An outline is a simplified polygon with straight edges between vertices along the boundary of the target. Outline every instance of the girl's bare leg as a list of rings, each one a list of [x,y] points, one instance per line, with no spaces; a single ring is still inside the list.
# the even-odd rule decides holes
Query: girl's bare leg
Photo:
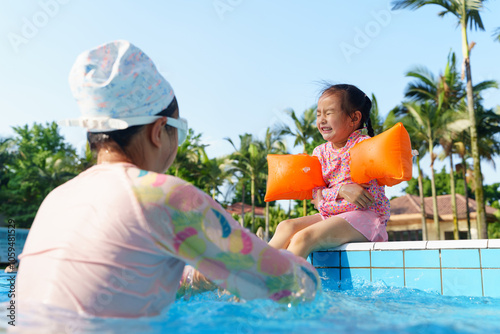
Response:
[[[313,251],[320,249],[332,248],[349,242],[364,242],[368,241],[366,237],[348,223],[345,219],[333,216],[327,219],[318,224],[310,225],[302,229],[293,235],[287,249],[296,255],[301,256],[305,258]]]
[[[269,241],[269,245],[275,248],[282,249],[286,249],[295,233],[316,223],[323,220],[320,215],[312,215],[288,220],[283,221],[279,223],[274,234],[273,238]]]

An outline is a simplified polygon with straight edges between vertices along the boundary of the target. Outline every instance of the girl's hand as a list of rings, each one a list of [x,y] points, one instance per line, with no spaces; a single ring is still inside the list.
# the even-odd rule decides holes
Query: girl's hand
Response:
[[[365,189],[370,188],[370,184],[357,184],[353,183],[351,184],[347,184],[342,186],[339,191],[339,197],[343,198],[355,205],[361,208],[368,208],[373,204],[374,200],[373,196]]]
[[[192,295],[200,293],[207,291],[211,291],[219,287],[213,283],[206,277],[200,272],[190,265],[186,265],[180,283],[177,293],[176,298],[184,297],[185,299],[189,299]]]
[[[200,272],[197,270],[195,270],[193,276],[192,282],[193,288],[197,293],[199,293],[207,291],[211,291],[219,287],[216,285]]]
[[[319,210],[319,206],[322,200],[323,201],[324,199],[322,195],[322,192],[323,188],[320,189],[318,189],[316,195],[317,193],[316,198],[312,199],[311,202],[314,206],[316,210]]]

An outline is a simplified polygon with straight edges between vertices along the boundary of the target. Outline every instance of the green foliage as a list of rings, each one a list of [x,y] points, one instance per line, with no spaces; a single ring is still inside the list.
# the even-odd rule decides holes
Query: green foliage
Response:
[[[483,186],[485,201],[486,205],[493,207],[497,209],[500,209],[500,183],[496,183],[489,185],[485,185]]]
[[[325,141],[319,131],[317,131],[313,134],[312,139],[312,141],[311,142],[307,142],[306,147],[305,145],[307,154],[312,155],[313,150],[318,146],[324,143],[325,143]]]
[[[450,178],[449,174],[446,170],[444,166],[439,173],[435,173],[436,191],[437,196],[442,195],[450,194]],[[404,189],[405,193],[419,196],[418,179],[415,177],[407,182],[408,186]],[[463,177],[461,173],[454,172],[456,186],[455,184],[457,194],[464,194],[464,186]],[[432,196],[431,185],[431,181],[429,177],[424,175],[423,182],[423,192],[425,197],[428,197]],[[470,188],[468,189],[469,197],[473,193]]]
[[[15,137],[9,140],[8,149],[4,140],[1,156],[2,160],[0,186],[0,213],[6,217],[14,219],[18,227],[30,228],[39,206],[48,193],[56,187],[77,175],[84,167],[75,150],[72,146],[64,142],[64,138],[59,134],[57,124],[53,122],[44,126],[36,123],[30,128],[26,125],[22,127],[14,127]]]
[[[318,212],[310,200],[306,200],[306,213],[304,214],[303,204],[303,200],[294,200],[295,204],[294,208],[291,213],[290,218],[296,218],[304,216],[309,215],[317,214]]]
[[[278,204],[277,206],[271,207],[270,206],[269,215],[269,237],[273,236],[276,230],[277,225],[281,222],[287,219],[288,219],[288,215]]]
[[[244,216],[244,220],[243,227],[248,228],[246,229],[252,230],[252,216],[251,212],[247,212]],[[265,228],[265,218],[259,217],[255,217],[255,231],[260,227]],[[240,222],[241,218],[241,215],[235,214],[231,215],[236,221]]]
[[[384,121],[381,117],[380,115],[380,111],[378,106],[378,102],[374,94],[371,95],[372,105],[372,109],[370,114],[370,118],[373,130],[374,130],[375,135],[377,135],[381,133],[385,130],[384,127]]]
[[[303,112],[302,116],[298,117],[294,110],[290,109],[285,111],[293,121],[295,128],[291,129],[285,125],[280,125],[277,131],[281,135],[287,135],[291,136],[295,139],[294,143],[294,147],[302,145],[303,149],[303,153],[311,153],[310,138],[318,138],[322,137],[316,127],[316,112],[317,106],[312,106],[311,108],[307,109]]]
[[[241,191],[241,197],[237,196],[233,199],[233,203],[238,201],[247,202],[248,198],[247,194],[250,190],[250,202],[253,209],[256,202],[264,198],[267,180],[268,167],[267,162],[267,154],[277,154],[286,152],[286,147],[282,139],[281,130],[271,131],[268,127],[265,137],[263,141],[256,139],[250,134],[240,135],[240,146],[238,149],[230,138],[226,138],[231,144],[235,150],[230,156],[231,159],[229,173],[233,173],[237,177],[236,188],[240,187]],[[253,225],[252,231],[257,231],[256,221]]]
[[[500,239],[500,183],[496,183],[489,185],[485,185],[484,188],[485,198],[486,204],[494,208],[499,209],[495,213],[496,221],[488,224],[488,238],[493,239]]]
[[[241,202],[243,198],[245,204],[251,205],[251,189],[250,180],[243,177],[240,181],[235,184],[233,192],[233,196],[230,204]],[[263,207],[265,204],[264,199],[266,191],[266,187],[265,186],[261,187],[257,187],[255,195],[255,202],[256,206]],[[271,202],[271,206],[274,206],[275,202]],[[243,196],[243,190],[244,189],[245,193]],[[262,181],[265,182],[265,180]]]
[[[167,170],[166,174],[173,175],[193,184],[198,187],[203,189],[204,188],[200,181],[201,179],[202,161],[202,157],[204,154],[204,150],[207,145],[201,144],[201,134],[195,134],[193,130],[189,128],[186,140],[179,146],[176,157],[171,167]]]
[[[9,180],[9,175],[8,166],[11,165],[14,158],[14,154],[12,154],[12,150],[13,142],[12,138],[0,138],[0,164],[1,168],[0,179],[0,189],[4,189],[6,187]],[[0,192],[0,199],[3,203],[5,199],[3,192]]]
[[[289,218],[288,214],[278,205],[270,206],[269,213],[269,237],[271,238],[275,232],[278,224],[283,221]],[[252,225],[252,218],[251,213],[245,213],[243,226],[246,228],[251,229]],[[260,227],[265,228],[265,218],[255,217],[255,231]],[[233,214],[232,216],[236,221],[240,222],[240,218],[241,216],[237,214]],[[293,217],[289,217],[291,218],[295,218],[299,215]]]
[[[500,239],[500,218],[499,220],[493,223],[489,223],[488,226],[488,238],[491,239]]]

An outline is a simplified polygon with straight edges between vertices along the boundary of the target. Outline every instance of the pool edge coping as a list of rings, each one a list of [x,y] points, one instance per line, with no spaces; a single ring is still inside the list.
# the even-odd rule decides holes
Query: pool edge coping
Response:
[[[402,241],[380,242],[371,242],[347,243],[337,247],[321,250],[318,252],[339,251],[356,251],[379,250],[415,250],[438,249],[477,249],[500,248],[500,239],[474,239],[470,240],[440,240],[418,241]]]

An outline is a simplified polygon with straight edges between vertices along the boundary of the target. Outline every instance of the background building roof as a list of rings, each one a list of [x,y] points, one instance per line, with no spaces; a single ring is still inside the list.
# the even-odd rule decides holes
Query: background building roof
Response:
[[[226,210],[227,211],[232,214],[236,214],[241,215],[242,208],[242,204],[241,202],[237,202],[227,207]],[[258,216],[262,216],[262,218],[265,214],[265,208],[256,206],[255,209],[255,215]],[[251,205],[245,204],[244,205],[244,212],[247,213],[251,213],[252,207]]]
[[[407,194],[407,195],[396,198],[390,201],[391,207],[391,216],[413,214],[421,214],[421,202],[419,196],[411,195]],[[437,197],[438,211],[440,219],[444,216],[453,214],[451,202],[451,195],[441,195]],[[456,198],[458,219],[466,219],[466,197],[457,193]],[[424,200],[426,217],[432,220],[433,214],[433,210],[432,197],[426,197]],[[475,200],[469,198],[469,209],[470,213],[476,213],[477,204]],[[497,209],[487,206],[486,207],[486,212],[487,216],[493,216]]]

